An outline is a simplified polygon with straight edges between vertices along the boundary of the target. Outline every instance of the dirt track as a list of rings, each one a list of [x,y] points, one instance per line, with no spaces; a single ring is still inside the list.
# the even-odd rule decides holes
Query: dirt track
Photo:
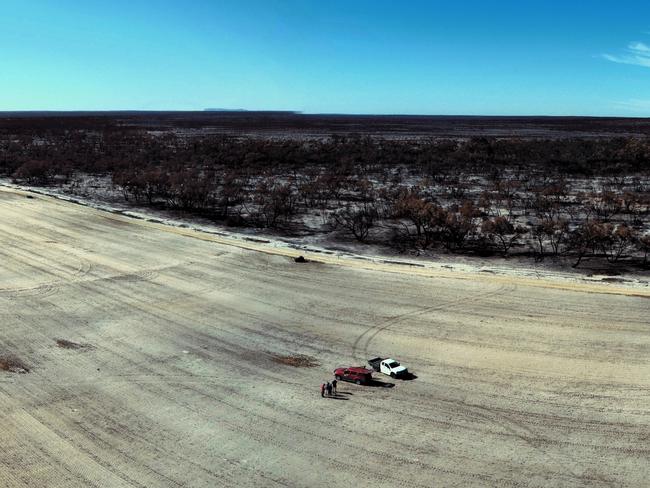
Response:
[[[237,248],[202,237],[42,197],[1,190],[0,195],[0,357],[14,357],[31,370],[27,375],[0,371],[0,487],[225,486],[647,486],[650,475],[650,298],[612,294],[613,287],[557,289],[524,281],[423,274],[355,264],[294,263],[289,257]],[[384,385],[369,387],[344,384],[338,399],[320,399],[319,386],[337,365],[362,364],[369,356],[393,354],[412,368],[418,377],[410,382],[386,379]],[[321,366],[297,369],[274,361],[275,355],[313,355]]]

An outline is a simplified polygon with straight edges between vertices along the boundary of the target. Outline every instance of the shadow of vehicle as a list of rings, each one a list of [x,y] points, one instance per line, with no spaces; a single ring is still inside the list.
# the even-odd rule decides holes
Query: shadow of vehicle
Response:
[[[377,387],[391,388],[395,386],[395,384],[373,379],[368,384],[367,382],[366,386]]]
[[[403,375],[396,378],[404,381],[411,381],[418,378],[418,376],[414,374],[409,372],[409,373]]]

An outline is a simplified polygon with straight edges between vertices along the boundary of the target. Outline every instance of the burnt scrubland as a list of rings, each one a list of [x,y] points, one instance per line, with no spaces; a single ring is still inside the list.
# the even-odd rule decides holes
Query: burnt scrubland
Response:
[[[247,134],[210,127],[181,127],[171,119],[155,123],[133,115],[100,118],[44,117],[40,128],[25,118],[0,127],[0,225],[0,300],[3,323],[0,345],[1,422],[0,485],[19,488],[37,486],[430,486],[433,479],[441,486],[611,487],[647,485],[650,388],[647,275],[641,238],[647,231],[646,135],[630,133],[582,136],[569,127],[556,137],[467,134],[469,121],[449,120],[445,136],[418,136],[413,123],[401,122],[386,133],[383,119],[356,135],[346,133],[357,119],[309,133],[277,126]],[[414,373],[413,381],[377,377],[371,385],[339,384],[336,396],[322,398],[320,388],[338,368],[360,365],[377,356],[397,358]],[[430,261],[394,257],[397,253],[424,255]],[[525,133],[549,130],[530,121]],[[364,452],[363,462],[351,462],[351,453]]]
[[[517,257],[569,267],[589,266],[612,270],[625,268],[647,269],[650,246],[650,141],[645,120],[605,119],[391,118],[317,117],[286,113],[258,115],[162,114],[51,117],[40,115],[7,117],[0,122],[0,174],[25,185],[56,187],[92,198],[120,200],[131,205],[180,212],[230,226],[262,228],[275,235],[326,236],[329,241],[379,245],[392,252],[419,254],[444,253],[471,256]]]

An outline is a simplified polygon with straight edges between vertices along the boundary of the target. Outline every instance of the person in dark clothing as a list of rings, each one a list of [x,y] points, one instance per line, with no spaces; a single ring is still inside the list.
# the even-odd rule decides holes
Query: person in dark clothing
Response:
[[[326,389],[326,385],[323,383],[321,386],[321,397],[324,397],[325,389]]]
[[[326,387],[328,396],[331,396],[332,394],[332,384],[329,382],[328,381]]]
[[[332,385],[332,389],[335,396],[337,395],[337,381],[338,380],[334,379],[331,384]]]

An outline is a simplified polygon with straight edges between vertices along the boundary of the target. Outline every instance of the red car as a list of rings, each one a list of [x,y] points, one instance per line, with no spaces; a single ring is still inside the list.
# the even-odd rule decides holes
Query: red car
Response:
[[[363,367],[349,367],[345,368],[337,368],[334,372],[335,377],[337,381],[341,380],[346,381],[353,382],[357,384],[369,384],[372,380],[372,370],[367,369]]]

